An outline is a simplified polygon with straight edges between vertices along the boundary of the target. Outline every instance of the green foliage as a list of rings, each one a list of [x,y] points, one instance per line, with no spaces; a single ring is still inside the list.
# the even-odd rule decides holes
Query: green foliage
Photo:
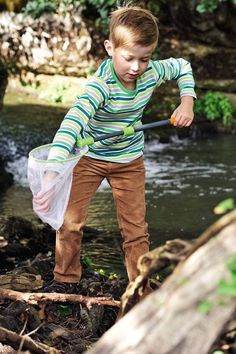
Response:
[[[63,305],[59,304],[61,305],[57,305],[56,311],[56,315],[60,317],[64,317],[69,316],[72,314],[72,309],[70,305]]]
[[[26,15],[30,15],[35,18],[39,18],[42,14],[47,13],[56,13],[59,8],[63,11],[66,11],[66,8],[71,5],[79,5],[80,1],[78,0],[29,0],[26,5],[22,10],[22,12]]]
[[[232,256],[227,260],[226,265],[230,273],[230,278],[228,281],[222,280],[220,282],[218,288],[218,293],[223,296],[235,297],[236,295],[236,255],[235,255],[233,256]]]
[[[68,87],[67,85],[63,84],[58,84],[52,83],[54,84],[49,85],[48,90],[44,91],[39,94],[39,98],[47,101],[51,103],[65,103],[66,101],[65,94]]]
[[[99,28],[106,34],[108,33],[109,27],[109,16],[111,11],[115,9],[117,4],[117,0],[81,0],[79,1],[80,5],[80,8],[87,18],[86,13],[95,13],[95,26]]]
[[[218,7],[220,3],[225,2],[230,2],[234,4],[236,4],[236,0],[201,0],[199,4],[197,5],[196,10],[200,13],[204,13],[208,12],[213,13]]]
[[[108,31],[108,27],[109,15],[113,8],[114,10],[117,0],[29,0],[26,5],[22,10],[22,12],[35,18],[39,18],[42,14],[47,13],[57,13],[59,8],[61,11],[65,11],[70,6],[79,6],[80,10],[84,13],[90,14],[92,13],[95,20],[95,26],[99,27],[106,32]]]
[[[195,112],[200,115],[206,116],[207,119],[213,121],[218,120],[222,121],[223,125],[226,126],[230,126],[233,122],[233,115],[234,111],[232,106],[229,101],[222,93],[218,92],[208,91],[208,93],[202,98],[196,101],[195,108]]]
[[[98,273],[101,277],[105,277],[103,278],[107,277],[107,273],[106,272],[103,268],[100,268],[98,269]]]
[[[204,315],[205,314],[209,313],[209,312],[211,309],[213,305],[213,303],[207,300],[203,300],[199,305],[198,308],[198,312]]]
[[[112,272],[110,274],[109,272],[108,279],[110,280],[114,280],[119,278],[119,277],[116,273]]]
[[[39,18],[42,14],[47,13],[57,13],[59,9],[63,12],[66,12],[67,8],[73,6],[78,6],[81,12],[85,18],[92,20],[95,26],[101,30],[104,34],[108,35],[109,25],[109,16],[111,11],[115,10],[117,6],[130,2],[123,0],[29,0],[26,5],[22,10],[23,14],[30,15],[35,18]],[[158,16],[160,12],[161,7],[165,1],[165,0],[152,1],[150,0],[146,2],[146,6],[154,15]]]
[[[26,15],[30,15],[35,18],[39,18],[43,13],[51,13],[55,12],[57,3],[57,1],[53,0],[52,1],[48,0],[30,0],[32,1],[28,1],[26,5],[22,10],[22,12]]]
[[[119,275],[113,272],[111,272],[109,273],[102,268],[97,269],[96,271],[100,276],[102,279],[107,280],[114,280],[119,278]]]
[[[225,302],[224,303],[224,298],[227,297],[236,297],[236,254],[235,254],[231,256],[226,260],[226,266],[230,274],[230,278],[228,281],[222,280],[220,280],[220,281],[217,288],[217,293],[218,297],[214,302],[206,299],[201,302],[198,307],[198,312],[204,315],[208,313],[215,306],[219,305],[223,306]]]
[[[92,259],[88,256],[84,256],[82,260],[84,265],[85,265],[87,269],[94,270],[94,265]]]
[[[217,214],[223,214],[236,208],[236,205],[233,198],[228,198],[226,199],[225,199],[218,204],[216,206],[214,209],[214,213]]]
[[[87,78],[89,78],[96,72],[96,68],[92,66],[88,66],[84,71],[85,73]]]
[[[147,9],[151,11],[154,16],[159,16],[163,5],[164,4],[166,3],[166,0],[158,0],[152,1],[154,0],[150,0],[146,2],[146,5]]]

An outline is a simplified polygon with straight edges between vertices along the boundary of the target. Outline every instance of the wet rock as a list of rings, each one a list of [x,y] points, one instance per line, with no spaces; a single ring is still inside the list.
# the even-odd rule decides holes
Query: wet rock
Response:
[[[18,329],[19,325],[19,323],[15,317],[7,315],[5,316],[0,315],[0,327],[3,327],[7,329],[12,331],[16,331]]]
[[[45,228],[43,227],[42,229],[34,227],[32,223],[28,220],[21,217],[11,216],[8,217],[0,219],[0,225],[1,233],[5,235],[3,236],[7,239],[27,239],[34,238],[34,237],[36,233],[40,235],[41,237],[41,232],[45,237],[46,235]],[[46,227],[47,234],[51,231]]]
[[[13,301],[15,302],[11,302],[8,306],[5,307],[1,313],[4,316],[11,316],[16,317],[20,315],[20,314],[26,310],[27,306],[27,304],[23,302],[19,301]]]
[[[0,156],[0,193],[2,193],[6,188],[10,187],[13,183],[13,175],[10,173],[6,172],[4,163],[3,162]],[[0,79],[1,81],[1,77]]]

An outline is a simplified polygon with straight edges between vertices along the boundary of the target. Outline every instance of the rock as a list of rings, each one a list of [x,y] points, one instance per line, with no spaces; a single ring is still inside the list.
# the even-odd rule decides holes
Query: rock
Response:
[[[45,14],[37,19],[22,14],[18,14],[3,12],[0,16],[0,55],[4,61],[14,71],[20,71],[24,69],[36,73],[74,75],[79,76],[84,75],[85,69],[95,64],[94,60],[89,53],[91,48],[92,40],[84,21],[83,21],[78,7],[74,6],[65,12],[54,14]]]
[[[1,219],[0,221],[0,225],[1,233],[4,235],[5,239],[10,240],[18,238],[22,238],[29,239],[35,235],[35,231],[30,221],[27,220],[20,217],[11,216],[6,219]]]
[[[181,57],[191,62],[195,79],[198,81],[203,80],[230,80],[230,86],[229,90],[232,86],[233,79],[236,75],[235,59],[236,55],[236,49],[218,46],[213,46],[200,43],[195,40],[183,39],[177,39],[173,37],[167,37],[160,45],[159,49],[162,57]],[[235,83],[232,89],[235,90]]]
[[[232,79],[208,79],[204,80],[197,80],[197,87],[201,89],[206,90],[220,91],[227,92],[236,93],[236,81]]]
[[[0,156],[0,191],[3,192],[3,190],[9,187],[13,184],[13,175],[10,173],[6,172],[4,164]]]
[[[1,68],[1,66],[0,67],[0,110],[2,109],[3,105],[3,101],[6,89],[8,82],[8,73],[6,69],[5,68]],[[1,65],[1,61],[0,64]]]
[[[213,45],[233,48],[234,46],[236,30],[234,24],[235,23],[236,7],[231,1],[226,1],[218,2],[218,6],[216,10],[212,12],[199,13],[196,9],[197,5],[201,2],[198,0],[192,0],[174,1],[168,0],[166,1],[171,17],[171,23],[174,23],[180,32],[186,37],[190,36],[198,41],[204,42]]]

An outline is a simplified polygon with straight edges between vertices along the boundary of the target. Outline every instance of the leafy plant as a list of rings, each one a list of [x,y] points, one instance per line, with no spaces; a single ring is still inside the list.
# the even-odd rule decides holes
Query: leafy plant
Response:
[[[234,297],[236,296],[236,255],[233,255],[227,260],[226,265],[230,273],[230,278],[228,281],[222,280],[220,282],[218,288],[218,293],[223,296],[227,296]]]
[[[206,299],[202,300],[200,304],[198,306],[198,312],[204,315],[208,314],[212,309],[215,306],[222,305],[225,303],[224,300],[225,297],[236,297],[236,254],[235,254],[231,256],[226,260],[226,266],[230,274],[230,278],[228,281],[224,280],[220,280],[217,289],[217,293],[218,297],[217,298],[214,302],[210,300]]]
[[[43,99],[52,103],[65,103],[66,101],[65,97],[65,93],[68,87],[64,84],[58,84],[52,83],[54,84],[49,85],[48,90],[46,90],[40,93],[39,98],[42,99]]]
[[[23,14],[30,15],[35,18],[39,18],[43,13],[55,13],[59,10],[65,12],[68,7],[73,6],[79,6],[80,10],[86,15],[94,17],[94,22],[96,27],[100,27],[103,32],[107,34],[108,30],[109,14],[115,7],[117,3],[117,0],[29,0],[26,5],[22,10]]]
[[[57,306],[56,311],[56,315],[60,317],[64,317],[69,316],[72,314],[72,309],[70,305],[64,305],[60,304],[58,305]]]
[[[208,93],[202,98],[196,101],[195,110],[197,114],[206,116],[207,119],[212,121],[217,120],[221,120],[224,126],[230,126],[233,122],[233,115],[234,111],[232,106],[227,98],[221,93],[220,92],[208,91]]]
[[[199,4],[197,5],[196,10],[200,13],[204,13],[208,12],[213,13],[218,7],[220,3],[225,2],[230,2],[234,4],[236,4],[236,0],[201,0]]]
[[[39,18],[43,13],[51,13],[55,12],[57,3],[57,1],[53,0],[52,1],[48,0],[30,0],[32,1],[28,1],[26,5],[22,10],[22,12],[26,15],[30,15],[35,18]]]
[[[79,2],[80,4],[80,8],[85,15],[89,12],[90,16],[92,12],[94,15],[95,13],[95,26],[98,27],[106,34],[108,33],[109,21],[109,15],[112,10],[116,8],[117,0],[81,0]]]
[[[42,14],[47,13],[56,13],[59,8],[61,8],[65,11],[68,6],[73,5],[77,5],[81,2],[78,0],[29,0],[26,5],[22,10],[22,12],[26,15],[30,15],[35,18],[39,18]]]
[[[236,208],[236,206],[235,202],[233,198],[227,198],[222,201],[215,206],[214,211],[215,214],[223,214]]]
[[[82,260],[85,267],[89,269],[90,270],[94,270],[94,266],[93,261],[89,256],[84,256]]]
[[[213,307],[213,303],[207,300],[203,300],[199,305],[198,308],[198,312],[204,315],[205,314],[209,313],[209,312],[212,308]]]

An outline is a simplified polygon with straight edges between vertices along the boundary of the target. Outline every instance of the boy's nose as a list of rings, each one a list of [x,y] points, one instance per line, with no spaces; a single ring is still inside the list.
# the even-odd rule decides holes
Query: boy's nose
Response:
[[[131,70],[132,70],[136,72],[140,71],[139,70],[139,63],[137,62],[133,62],[131,66]]]

